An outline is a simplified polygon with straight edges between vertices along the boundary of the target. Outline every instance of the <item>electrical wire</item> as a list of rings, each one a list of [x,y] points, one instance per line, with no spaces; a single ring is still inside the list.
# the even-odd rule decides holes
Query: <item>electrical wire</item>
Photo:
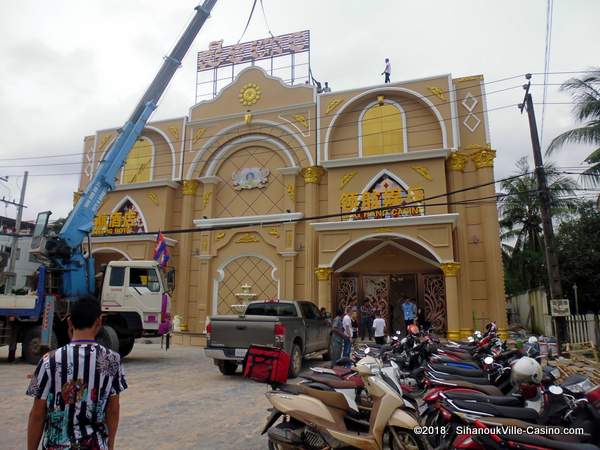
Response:
[[[40,156],[15,157],[5,158],[0,158],[0,161],[4,160],[35,159],[47,157],[83,156],[86,153],[82,152],[75,152],[56,155]],[[523,76],[523,74],[519,74],[481,83],[485,86],[514,79]],[[480,98],[484,95],[488,95],[522,87],[521,84],[502,89],[479,94],[477,95],[473,95],[474,98]],[[323,114],[314,117],[316,120],[333,117],[338,113],[333,112],[330,114]],[[443,102],[439,102],[434,105],[437,107],[454,103],[451,99]],[[471,86],[466,86],[453,89],[453,92],[458,92],[462,90],[471,89]],[[345,111],[345,113],[353,113],[362,111],[363,107],[359,109],[350,109]],[[431,99],[439,94],[433,94],[422,95],[422,98]],[[412,110],[404,110],[407,112],[422,110],[423,106]],[[238,133],[234,131],[229,133],[224,133],[223,136],[230,134],[234,134]],[[206,135],[202,138],[213,137],[209,135]],[[298,124],[301,122],[296,121],[292,123]],[[263,128],[272,128],[269,126],[264,126]],[[180,142],[182,141],[172,141],[172,143]],[[332,94],[336,94],[334,91]],[[429,117],[432,114],[428,114]]]
[[[544,85],[543,89],[542,102],[541,124],[540,129],[540,145],[543,149],[544,135],[545,113],[547,93],[548,92],[547,79],[547,73],[549,72],[551,52],[552,25],[553,13],[553,0],[547,0],[546,21],[545,55],[544,56],[544,72],[543,81]]]

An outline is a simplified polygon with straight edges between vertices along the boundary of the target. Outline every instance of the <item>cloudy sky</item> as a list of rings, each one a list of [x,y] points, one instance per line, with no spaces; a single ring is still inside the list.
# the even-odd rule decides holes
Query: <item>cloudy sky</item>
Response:
[[[0,4],[0,129],[2,137],[0,152],[0,176],[10,175],[9,183],[0,183],[0,196],[17,197],[21,179],[15,176],[27,169],[31,174],[27,193],[25,219],[33,219],[39,210],[52,209],[56,218],[67,214],[78,181],[83,137],[100,129],[122,125],[192,15],[195,0],[52,0],[3,0]],[[319,80],[328,80],[334,90],[380,83],[383,59],[388,56],[393,64],[393,81],[449,73],[458,76],[482,73],[488,82],[528,72],[543,72],[546,24],[546,0],[368,0],[306,0],[300,3],[289,0],[263,0],[270,28],[275,35],[310,28],[313,72]],[[581,71],[598,64],[600,0],[555,0],[550,71],[555,72]],[[238,42],[253,0],[220,0],[163,98],[153,120],[185,115],[195,98],[195,52],[207,49],[209,41],[224,39],[224,46]],[[497,150],[496,177],[510,175],[518,158],[531,153],[527,121],[515,107],[489,112],[492,143]],[[488,85],[488,109],[522,102],[522,77]],[[543,143],[573,125],[569,104],[546,105]],[[589,148],[566,148],[554,158],[560,166],[579,166]],[[569,102],[569,98],[558,91],[558,84],[571,75],[550,74],[547,102]],[[250,40],[268,36],[259,6],[243,40]],[[542,102],[543,75],[534,75],[534,101]],[[15,216],[15,210],[0,205],[0,215]],[[542,105],[536,105],[539,121]],[[516,87],[496,94],[491,91]]]

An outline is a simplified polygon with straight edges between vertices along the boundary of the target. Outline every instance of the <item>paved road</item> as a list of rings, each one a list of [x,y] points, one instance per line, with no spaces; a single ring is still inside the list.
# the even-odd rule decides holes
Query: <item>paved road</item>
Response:
[[[263,449],[267,448],[266,439],[260,436],[260,429],[266,420],[269,404],[264,395],[268,386],[243,379],[239,373],[232,377],[224,377],[198,347],[173,347],[167,352],[161,350],[159,344],[137,344],[130,356],[125,359],[125,369],[129,388],[121,395],[121,419],[117,439],[117,448],[121,450],[154,449],[158,450],[235,449]],[[6,363],[7,348],[0,349],[0,450],[19,450],[25,448],[27,419],[31,403],[30,398],[23,395],[34,367],[22,362]]]

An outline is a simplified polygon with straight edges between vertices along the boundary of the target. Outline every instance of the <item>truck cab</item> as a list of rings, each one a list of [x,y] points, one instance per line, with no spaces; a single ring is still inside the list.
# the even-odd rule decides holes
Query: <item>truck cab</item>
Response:
[[[135,339],[144,336],[157,336],[164,333],[160,326],[167,320],[166,315],[170,314],[171,299],[174,283],[174,273],[172,269],[166,272],[162,269],[156,261],[112,261],[107,265],[103,275],[100,296],[102,308],[105,318],[105,327],[111,327],[117,336],[119,352],[124,356],[131,351]],[[114,342],[108,337],[108,345],[113,346]],[[109,329],[108,334],[113,334]]]

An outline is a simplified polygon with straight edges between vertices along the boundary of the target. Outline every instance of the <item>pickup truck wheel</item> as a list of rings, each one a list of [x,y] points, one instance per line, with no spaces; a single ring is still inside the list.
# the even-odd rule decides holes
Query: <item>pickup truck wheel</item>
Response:
[[[292,347],[290,359],[289,378],[296,378],[299,374],[301,370],[302,364],[302,353],[300,348],[297,344],[293,344]]]
[[[121,358],[125,358],[132,350],[134,346],[135,341],[135,337],[126,337],[119,340],[119,353],[121,357]]]
[[[218,362],[218,366],[221,373],[224,375],[230,376],[235,374],[236,373],[238,364],[234,361],[231,361],[223,360]]]
[[[112,351],[119,352],[119,341],[118,336],[115,330],[110,326],[104,325],[97,334],[96,339],[97,343],[103,346]]]
[[[36,365],[47,350],[53,350],[57,348],[57,338],[55,333],[51,330],[50,339],[50,344],[49,349],[41,346],[41,337],[42,327],[40,325],[29,328],[25,334],[22,344],[22,356],[25,361],[32,364]]]

